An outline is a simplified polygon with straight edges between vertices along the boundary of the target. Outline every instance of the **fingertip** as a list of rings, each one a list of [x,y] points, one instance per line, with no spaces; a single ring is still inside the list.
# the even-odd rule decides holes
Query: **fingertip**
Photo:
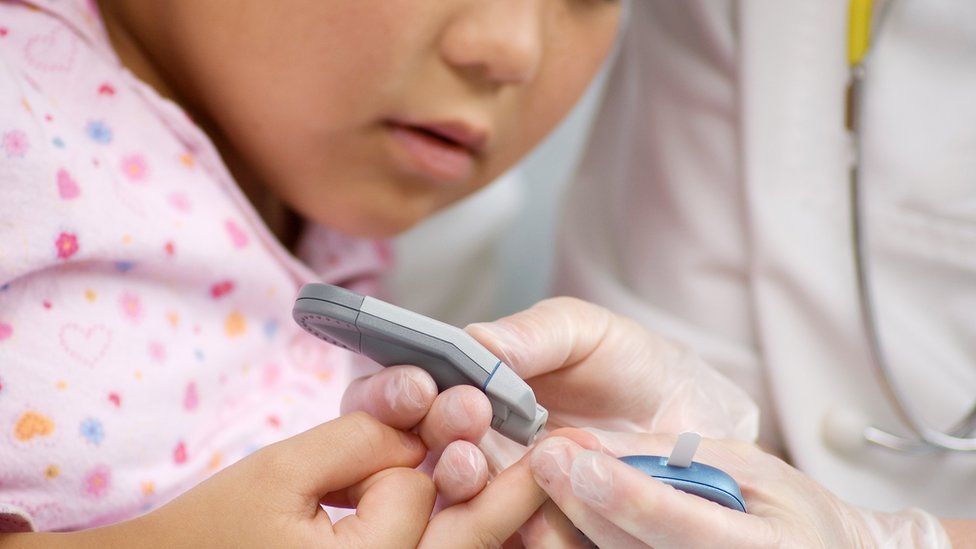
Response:
[[[403,365],[388,368],[376,377],[383,380],[383,397],[390,410],[395,413],[412,417],[418,414],[426,414],[438,393],[437,386],[430,374],[418,367]],[[413,422],[419,421],[422,415]]]
[[[490,427],[492,412],[491,405],[484,393],[472,386],[462,385],[449,388],[437,397],[431,407],[429,412],[420,424],[418,431],[426,444],[436,456],[449,444],[457,440],[463,440],[476,443],[482,439]]]
[[[360,378],[351,383],[343,396],[340,406],[343,415],[358,411],[370,414],[383,423],[399,429],[406,429],[414,427],[423,419],[437,395],[437,387],[430,375],[421,369],[413,366],[393,366],[368,377]]]
[[[484,489],[488,481],[488,474],[487,461],[479,448],[470,442],[464,441],[456,441],[448,445],[434,469],[433,478],[437,490],[446,506],[470,500]]]

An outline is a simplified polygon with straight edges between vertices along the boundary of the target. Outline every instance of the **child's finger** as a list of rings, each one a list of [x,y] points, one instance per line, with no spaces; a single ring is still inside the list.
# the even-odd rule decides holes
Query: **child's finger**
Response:
[[[456,441],[447,446],[434,468],[433,479],[439,495],[441,499],[438,505],[449,507],[461,502],[467,501],[481,492],[488,482],[488,466],[484,455],[478,447],[468,441]]]
[[[258,466],[269,470],[277,482],[317,503],[326,494],[355,484],[379,471],[393,467],[416,467],[423,459],[427,451],[417,436],[394,429],[361,412],[338,418],[261,450]]]
[[[536,548],[575,548],[584,549],[593,547],[585,535],[576,528],[555,504],[551,500],[546,502],[542,506],[525,525],[518,530],[525,547]]]
[[[450,443],[459,440],[464,440],[476,443],[483,437],[490,427],[492,416],[491,404],[483,392],[473,386],[461,385],[447,389],[436,397],[427,414],[418,426],[417,432],[434,457],[439,456]]]
[[[382,471],[346,491],[351,503],[356,506],[356,513],[337,521],[332,527],[335,542],[326,545],[341,547],[413,547],[418,544],[426,528],[435,499],[436,494],[433,483],[426,475],[415,470],[406,468],[394,468]]]
[[[411,429],[425,417],[438,394],[437,386],[429,374],[421,369],[413,366],[394,366],[383,370],[373,375],[359,378],[353,381],[346,390],[341,400],[341,413],[346,414],[359,411],[368,413],[384,423],[398,429]]]
[[[462,503],[441,511],[433,517],[419,547],[499,547],[525,523],[548,497],[533,480],[527,459],[523,459],[502,472],[478,495],[466,503]]]

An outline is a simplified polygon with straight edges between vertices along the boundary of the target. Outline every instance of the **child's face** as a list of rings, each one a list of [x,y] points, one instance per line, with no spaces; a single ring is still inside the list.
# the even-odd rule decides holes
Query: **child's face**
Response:
[[[595,73],[614,41],[620,6],[612,0],[236,0],[175,0],[168,2],[115,2],[115,8],[168,88],[214,135],[232,164],[240,163],[302,215],[353,234],[381,236],[401,231],[441,207],[487,184],[528,152],[567,113]]]

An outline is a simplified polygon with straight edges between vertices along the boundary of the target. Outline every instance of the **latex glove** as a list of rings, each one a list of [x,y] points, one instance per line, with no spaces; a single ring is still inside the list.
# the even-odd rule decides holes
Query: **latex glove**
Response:
[[[916,508],[895,514],[875,512],[846,504],[806,475],[753,445],[736,441],[703,440],[695,460],[721,469],[737,480],[747,504],[748,515],[676,490],[611,457],[636,454],[669,455],[676,436],[623,433],[595,432],[603,447],[602,451],[587,450],[567,438],[553,437],[539,444],[531,453],[531,467],[537,481],[572,522],[600,547],[729,547],[877,547],[950,548],[950,542],[937,518]]]
[[[517,372],[534,390],[537,398],[550,412],[549,429],[563,426],[594,427],[618,431],[677,433],[692,430],[711,437],[754,441],[758,432],[758,408],[742,389],[703,362],[693,351],[647,330],[636,322],[584,301],[562,297],[542,301],[529,309],[490,323],[472,324],[465,329]],[[525,449],[500,437],[490,436],[481,444],[494,466],[503,467],[523,454]]]
[[[537,398],[550,412],[549,426],[597,426],[605,429],[677,433],[692,429],[707,436],[753,440],[758,433],[758,409],[745,392],[706,364],[692,351],[649,332],[637,323],[595,305],[573,298],[556,298],[540,302],[532,308],[491,323],[473,324],[465,329],[524,378],[534,390]],[[351,383],[343,399],[343,411],[364,410],[393,427],[407,429],[419,422],[418,431],[437,463],[433,475],[439,492],[448,504],[466,500],[478,492],[487,482],[487,460],[495,471],[500,471],[524,455],[526,448],[494,433],[482,439],[490,424],[491,412],[487,398],[475,387],[454,387],[437,396],[435,384],[426,372],[414,367],[396,367]],[[480,440],[485,457],[472,445]]]
[[[754,440],[758,430],[758,409],[743,390],[703,362],[693,351],[647,330],[637,323],[593,304],[573,298],[555,298],[540,302],[528,310],[488,323],[471,324],[466,330],[510,366],[532,386],[538,399],[550,410],[550,427],[581,425],[622,431],[677,432],[694,429],[703,435]]]

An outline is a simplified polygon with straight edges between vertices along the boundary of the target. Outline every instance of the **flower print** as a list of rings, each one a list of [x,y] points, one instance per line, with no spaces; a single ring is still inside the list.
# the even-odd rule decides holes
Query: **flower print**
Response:
[[[58,465],[54,464],[50,464],[44,469],[44,474],[47,479],[52,479],[57,478],[60,474],[60,469]]]
[[[233,220],[226,220],[224,225],[231,242],[235,248],[240,249],[247,246],[249,239],[247,233]]]
[[[168,200],[171,206],[178,211],[182,213],[187,213],[191,211],[192,207],[191,201],[185,193],[179,192],[169,194]]]
[[[266,364],[263,369],[262,374],[262,383],[265,388],[270,389],[274,387],[278,382],[281,376],[281,370],[276,364]]]
[[[149,169],[146,161],[142,154],[133,154],[123,157],[121,163],[121,169],[124,175],[132,182],[142,182],[147,178]]]
[[[13,334],[13,328],[10,324],[0,321],[0,342],[10,338]]]
[[[213,284],[210,289],[210,294],[213,299],[220,299],[233,291],[235,286],[234,281],[230,280],[222,280]]]
[[[263,331],[265,335],[268,339],[273,339],[278,331],[278,323],[276,319],[268,319],[263,326]]]
[[[149,354],[152,359],[157,362],[165,362],[167,355],[165,346],[160,342],[154,341],[149,344],[148,351]]]
[[[242,335],[246,330],[246,318],[240,313],[235,311],[228,315],[225,320],[224,325],[225,334],[231,338]]]
[[[98,465],[90,470],[83,478],[83,490],[85,494],[95,498],[100,498],[106,495],[111,485],[111,471],[106,465]]]
[[[183,441],[179,441],[179,442],[173,453],[173,459],[176,464],[183,464],[187,462],[188,457],[185,443]]]
[[[103,441],[105,435],[102,422],[95,418],[86,418],[80,425],[79,431],[82,437],[88,441],[88,442],[97,446]]]
[[[57,257],[60,259],[68,259],[77,253],[79,249],[79,245],[77,237],[74,233],[61,232],[55,242],[57,253]]]
[[[196,383],[191,381],[191,382],[187,384],[183,401],[184,408],[188,411],[192,411],[196,409],[199,403],[199,396]]]
[[[143,308],[141,300],[139,296],[129,292],[125,292],[120,297],[119,302],[122,313],[126,318],[133,322],[137,322],[141,320],[143,316]]]
[[[2,142],[2,146],[8,158],[23,158],[29,149],[29,142],[26,134],[20,130],[12,130],[3,134]]]
[[[95,142],[103,144],[107,144],[111,142],[113,138],[113,133],[110,127],[103,121],[98,120],[88,122],[85,129],[88,136]]]

